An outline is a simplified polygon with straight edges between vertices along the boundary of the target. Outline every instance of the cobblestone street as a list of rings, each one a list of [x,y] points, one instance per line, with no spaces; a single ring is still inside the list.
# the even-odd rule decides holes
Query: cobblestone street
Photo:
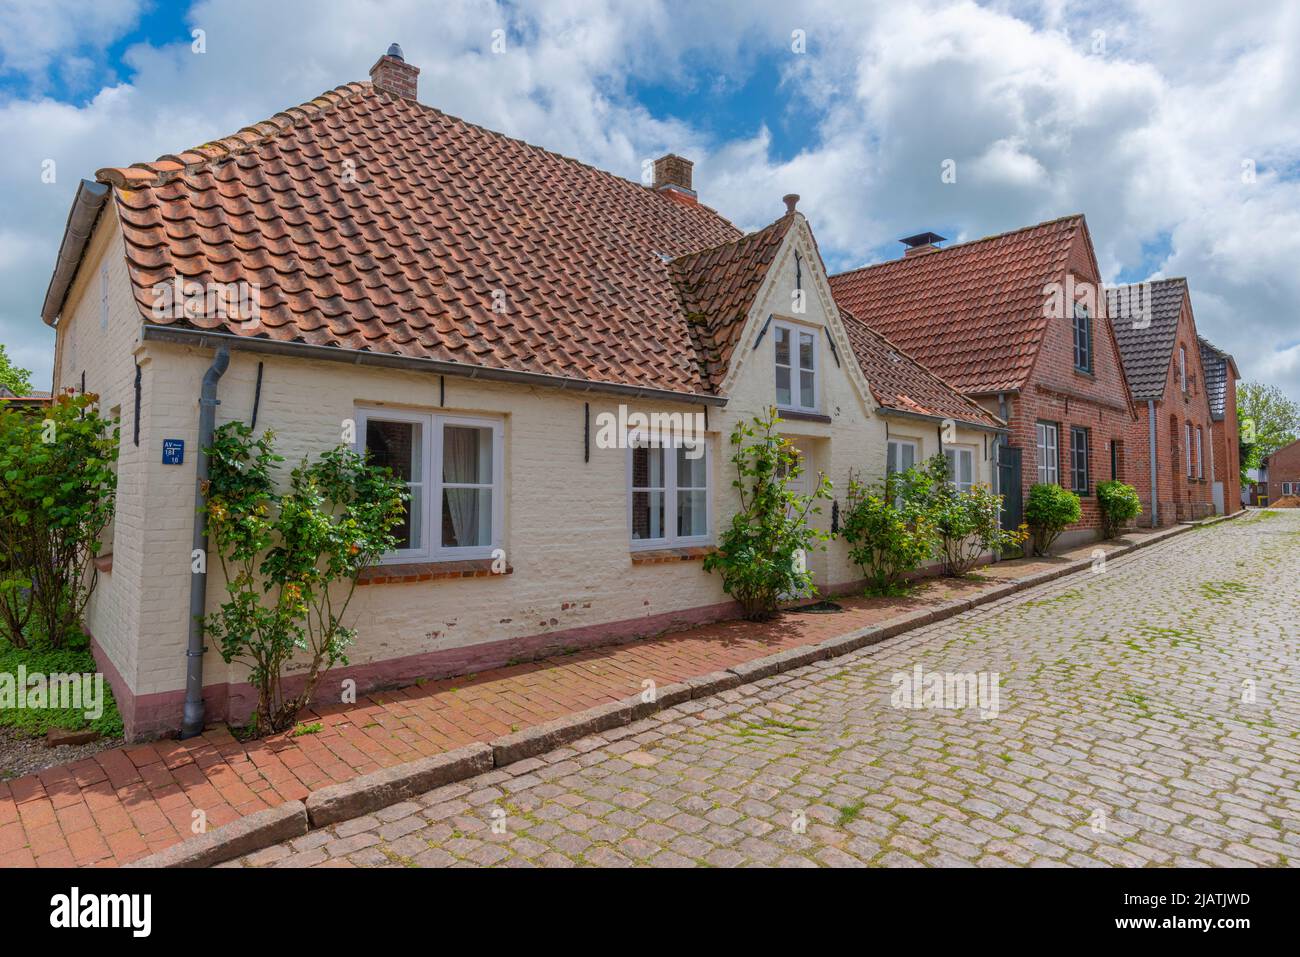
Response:
[[[1261,513],[1187,533],[1084,574],[1067,577],[851,654],[669,709],[636,724],[255,853],[225,866],[630,866],[862,866],[994,866],[1295,865],[1300,857],[1300,511]],[[905,707],[897,702],[899,687],[911,687],[918,665],[922,675],[970,674],[997,681],[998,697],[965,708]]]

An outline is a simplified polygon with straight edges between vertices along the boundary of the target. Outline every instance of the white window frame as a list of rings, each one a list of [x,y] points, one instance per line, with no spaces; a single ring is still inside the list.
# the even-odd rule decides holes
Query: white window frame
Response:
[[[380,564],[453,561],[492,558],[494,551],[502,547],[504,527],[504,421],[496,418],[418,412],[380,407],[358,407],[355,449],[365,453],[368,423],[372,420],[414,423],[422,426],[424,439],[421,451],[421,549],[398,549],[381,557]],[[442,528],[442,498],[445,485],[442,479],[443,451],[443,428],[448,425],[492,429],[492,528],[490,544],[478,546],[443,546],[441,542]],[[451,487],[469,487],[452,482]]]
[[[1186,477],[1191,478],[1194,476],[1192,461],[1192,427],[1190,422],[1185,422],[1185,449],[1186,471]]]
[[[635,551],[708,545],[713,544],[713,475],[710,443],[706,437],[696,438],[702,444],[704,459],[706,532],[697,536],[680,536],[676,535],[678,498],[679,492],[699,489],[693,486],[682,489],[677,482],[677,457],[676,450],[690,444],[682,441],[682,437],[652,432],[633,432],[628,435],[626,465],[626,502],[627,536],[631,549]],[[665,501],[664,518],[664,536],[656,539],[633,539],[633,473],[635,448],[646,440],[673,454],[664,454],[663,496]]]
[[[1040,421],[1035,423],[1036,429],[1036,463],[1038,484],[1059,484],[1059,465],[1060,461],[1059,448],[1060,424]],[[1053,440],[1050,444],[1046,441],[1049,429]],[[1052,453],[1049,458],[1046,452],[1050,449]]]
[[[1282,495],[1286,496],[1291,494],[1292,487],[1292,483],[1287,482],[1283,482],[1281,486],[1282,491]]]
[[[1185,394],[1187,391],[1186,353],[1185,347],[1181,345],[1179,347],[1179,362],[1181,389]]]
[[[776,368],[790,368],[790,395],[791,401],[789,405],[781,405],[779,401],[775,403],[778,409],[797,412],[818,413],[820,409],[820,338],[817,328],[778,320],[774,320],[772,341],[773,355],[773,387],[775,393],[776,385]],[[799,364],[799,334],[811,335],[813,339],[812,348],[813,365],[811,370],[804,370]],[[786,366],[776,362],[778,331],[786,331],[790,337],[790,365]],[[811,371],[813,376],[813,404],[807,407],[801,403],[801,374],[805,371]]]
[[[949,463],[950,473],[949,483],[959,491],[969,491],[977,483],[976,462],[976,450],[973,446],[961,445],[946,445],[943,449],[946,462],[949,451],[955,453],[953,461]],[[959,482],[960,468],[960,459],[963,454],[968,455],[970,459],[970,483],[963,483]]]
[[[915,466],[919,458],[919,443],[913,439],[898,439],[890,438],[887,442],[886,475],[890,474],[889,461],[889,457],[890,447],[899,447],[906,446],[910,448],[912,452],[913,466]],[[895,461],[901,463],[901,454],[895,454]],[[899,468],[894,471],[900,473],[907,470],[905,468]]]
[[[1201,426],[1196,426],[1196,453],[1197,479],[1204,479],[1203,444],[1203,434]]]

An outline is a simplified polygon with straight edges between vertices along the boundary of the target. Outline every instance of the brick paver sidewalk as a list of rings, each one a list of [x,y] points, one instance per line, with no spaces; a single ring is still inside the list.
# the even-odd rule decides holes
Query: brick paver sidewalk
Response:
[[[221,725],[189,741],[166,740],[101,752],[85,760],[0,784],[0,866],[120,865],[191,837],[195,809],[203,811],[209,829],[286,801],[304,799],[310,791],[383,768],[482,741],[641,692],[644,679],[663,685],[736,665],[789,648],[817,642],[994,587],[992,583],[1017,578],[1088,555],[1098,546],[1089,544],[1051,559],[1007,561],[978,571],[988,582],[932,579],[906,599],[837,598],[847,611],[839,614],[783,614],[770,623],[724,622],[657,637],[362,697],[356,705],[334,707],[299,716],[303,722],[321,722],[320,732],[239,742]],[[1123,541],[1138,542],[1154,533],[1138,531]]]

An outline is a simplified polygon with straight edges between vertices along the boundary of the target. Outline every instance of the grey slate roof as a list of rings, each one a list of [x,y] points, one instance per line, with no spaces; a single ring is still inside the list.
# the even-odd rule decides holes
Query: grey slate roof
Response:
[[[1205,390],[1210,405],[1213,421],[1223,421],[1225,414],[1229,363],[1233,363],[1235,372],[1235,364],[1232,356],[1219,349],[1202,337],[1198,337],[1201,358],[1205,379]]]
[[[1172,357],[1178,322],[1184,297],[1188,292],[1185,278],[1173,278],[1126,286],[1106,288],[1108,312],[1119,348],[1124,369],[1134,400],[1162,399]],[[1149,306],[1150,322],[1145,328],[1135,328],[1135,315],[1139,302],[1143,309]],[[1131,304],[1127,312],[1122,307],[1125,302]]]

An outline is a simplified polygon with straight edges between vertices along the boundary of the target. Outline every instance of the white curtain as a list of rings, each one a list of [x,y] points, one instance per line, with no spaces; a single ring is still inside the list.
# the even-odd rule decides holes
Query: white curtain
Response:
[[[443,481],[447,483],[477,483],[483,481],[479,474],[479,446],[483,436],[480,429],[466,427],[446,426],[444,430],[443,453]],[[458,546],[478,544],[479,512],[479,489],[447,489],[444,494]]]

